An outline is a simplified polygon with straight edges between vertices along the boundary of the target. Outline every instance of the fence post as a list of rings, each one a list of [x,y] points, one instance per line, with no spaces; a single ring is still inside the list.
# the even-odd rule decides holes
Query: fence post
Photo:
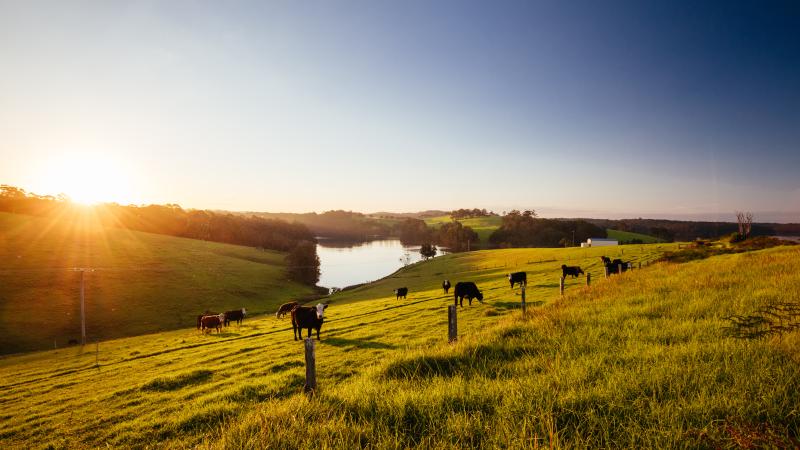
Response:
[[[565,278],[563,277],[564,276],[560,277],[559,281],[560,295],[563,296],[564,294],[564,282]]]
[[[617,265],[617,272],[618,274],[622,274],[622,269],[623,265],[620,263],[618,264]]]
[[[586,277],[586,286],[589,287],[591,282],[591,274],[587,272]]]
[[[312,338],[306,338],[304,341],[306,370],[306,380],[304,388],[304,392],[310,393],[313,396],[317,388],[315,361],[316,361],[315,354],[315,345]]]
[[[604,270],[605,278],[608,278],[609,276],[609,267],[608,265],[604,265]]]
[[[638,269],[641,269],[642,265],[641,261],[639,261],[638,264]]]
[[[521,302],[522,312],[524,316],[526,312],[526,284],[524,283],[522,284],[521,297]]]
[[[451,305],[448,308],[448,338],[451,343],[457,340],[457,310],[455,306]]]

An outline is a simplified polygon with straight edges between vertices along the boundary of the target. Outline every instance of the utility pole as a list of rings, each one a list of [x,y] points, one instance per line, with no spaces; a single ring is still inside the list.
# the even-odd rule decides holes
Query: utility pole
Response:
[[[85,319],[85,282],[85,275],[84,277],[85,270],[81,270],[81,286],[80,290],[81,312],[81,334],[82,338],[81,341],[81,345],[84,346],[86,342]]]
[[[81,326],[81,344],[83,347],[86,343],[85,313],[85,271],[93,271],[93,269],[85,268],[74,268],[75,271],[80,271],[81,275],[80,300]]]

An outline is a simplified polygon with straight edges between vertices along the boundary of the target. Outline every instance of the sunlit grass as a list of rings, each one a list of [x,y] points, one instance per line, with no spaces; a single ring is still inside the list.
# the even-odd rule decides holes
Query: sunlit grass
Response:
[[[292,341],[288,320],[253,319],[220,335],[203,335],[189,329],[101,343],[96,368],[94,347],[65,349],[0,359],[2,441],[13,447],[35,442],[72,446],[200,445],[225,448],[408,447],[529,447],[553,445],[571,447],[728,447],[736,442],[730,430],[769,429],[783,439],[798,435],[799,372],[796,334],[776,340],[745,341],[728,338],[723,331],[728,314],[749,312],[775,299],[796,299],[800,294],[800,253],[795,249],[774,249],[751,254],[728,255],[681,265],[657,265],[606,280],[599,276],[588,290],[582,280],[568,280],[567,295],[559,300],[555,268],[566,257],[576,262],[581,250],[514,249],[455,255],[405,269],[389,280],[333,299],[317,350],[319,393],[311,402],[302,393],[304,367],[301,343]],[[442,294],[438,284],[446,273],[452,279],[475,279],[487,294],[486,303],[459,309],[459,343],[447,345],[446,308],[453,299]],[[505,281],[506,264],[529,270],[529,316],[522,320],[518,296]],[[657,246],[628,246],[624,252],[633,259],[655,256]],[[395,301],[388,288],[399,283],[414,286],[407,301]],[[592,249],[581,263],[599,260]]]

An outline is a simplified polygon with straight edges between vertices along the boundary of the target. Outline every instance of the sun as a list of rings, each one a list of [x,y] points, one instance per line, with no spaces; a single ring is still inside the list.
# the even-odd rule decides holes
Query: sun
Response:
[[[107,202],[114,202],[122,204],[133,203],[134,197],[131,185],[131,173],[120,162],[106,156],[81,154],[64,154],[46,161],[40,175],[44,191],[61,193],[65,194],[74,202],[86,205],[91,205]]]

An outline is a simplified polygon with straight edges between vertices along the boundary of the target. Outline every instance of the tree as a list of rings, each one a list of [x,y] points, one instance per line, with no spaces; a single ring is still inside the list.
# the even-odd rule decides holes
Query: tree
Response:
[[[737,211],[736,214],[739,233],[739,236],[741,240],[747,239],[750,236],[752,228],[753,216],[752,212],[747,212]]]
[[[300,241],[289,253],[285,258],[289,279],[305,284],[313,286],[319,281],[320,271],[320,261],[316,250],[316,246],[313,242],[307,241]]]
[[[436,256],[438,250],[436,246],[430,243],[426,243],[421,245],[420,252],[421,256],[426,260],[432,258]]]

